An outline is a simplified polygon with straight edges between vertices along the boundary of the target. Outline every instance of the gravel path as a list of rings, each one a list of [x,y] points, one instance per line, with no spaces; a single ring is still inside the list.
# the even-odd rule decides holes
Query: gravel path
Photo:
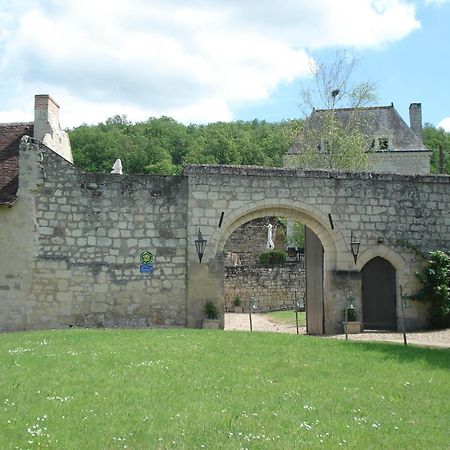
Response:
[[[450,349],[450,329],[433,331],[407,332],[407,342],[411,344],[429,347],[437,347]],[[296,334],[296,327],[276,324],[266,319],[264,314],[252,314],[252,319],[253,331],[289,333]],[[396,332],[387,333],[379,332],[364,332],[364,333],[349,335],[349,340],[368,341],[377,341],[403,343],[403,334]],[[225,331],[249,331],[250,329],[248,314],[229,313],[225,315]],[[330,338],[339,339],[345,339],[345,334],[329,336]],[[306,333],[306,327],[300,327],[299,331],[301,335]]]

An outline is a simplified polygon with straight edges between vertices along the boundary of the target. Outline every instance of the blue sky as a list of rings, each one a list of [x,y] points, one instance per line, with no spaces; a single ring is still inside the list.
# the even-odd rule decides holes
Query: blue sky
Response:
[[[48,93],[61,105],[61,126],[70,127],[84,123],[97,123],[116,114],[125,114],[132,120],[144,120],[151,116],[166,115],[185,123],[203,123],[216,121],[265,119],[271,121],[302,117],[300,102],[300,85],[310,83],[310,68],[316,59],[326,61],[333,57],[336,48],[345,47],[360,58],[354,81],[367,80],[377,82],[378,104],[394,104],[404,119],[408,121],[408,107],[411,102],[422,102],[423,120],[450,129],[450,0],[286,0],[279,2],[263,0],[130,0],[126,2],[115,0],[0,0],[0,122],[33,120],[33,95]]]
[[[422,102],[423,123],[429,122],[436,126],[440,124],[450,132],[450,2],[434,2],[427,5],[423,2],[418,2],[415,16],[420,22],[421,26],[399,41],[389,45],[354,51],[359,60],[356,72],[356,81],[371,80],[376,83],[379,100],[377,104],[388,105],[392,102],[404,119],[408,122],[408,109],[411,102]],[[299,108],[301,83],[308,84],[308,80],[295,80],[290,83],[283,83],[268,99],[253,105],[243,105],[235,111],[241,120],[250,120],[255,117],[273,121],[298,117],[301,112]],[[313,53],[322,61],[332,61],[335,53],[334,49],[324,49]],[[447,123],[441,123],[447,118]]]

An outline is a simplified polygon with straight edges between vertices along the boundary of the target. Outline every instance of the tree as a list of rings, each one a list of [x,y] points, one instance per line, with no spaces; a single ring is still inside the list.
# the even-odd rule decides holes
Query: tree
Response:
[[[180,173],[186,164],[237,164],[267,166],[281,166],[284,154],[292,143],[293,137],[288,131],[297,128],[297,121],[274,123],[255,120],[251,122],[221,122],[204,125],[183,125],[168,117],[151,118],[146,121],[133,124],[124,117],[117,115],[96,126],[84,125],[69,131],[75,162],[81,169],[94,172],[109,172],[116,158],[122,159],[124,173],[151,173],[169,175]]]
[[[305,120],[299,134],[296,145],[298,152],[289,158],[288,165],[308,168],[354,170],[365,170],[368,165],[368,151],[370,151],[372,139],[370,131],[370,115],[365,108],[377,100],[375,85],[369,81],[358,83],[352,83],[352,77],[357,66],[357,59],[343,50],[338,50],[332,63],[328,65],[322,62],[315,63],[311,69],[315,89],[301,88],[302,106],[313,113]]]
[[[437,328],[441,328],[450,325],[450,255],[442,251],[434,251],[429,254],[428,266],[422,272],[418,272],[416,275],[422,284],[422,287],[416,298],[428,304],[429,315],[431,324]]]
[[[439,147],[442,146],[444,153],[445,160],[444,167],[444,172],[450,175],[450,133],[441,128],[435,128],[431,123],[425,123],[423,131],[423,143],[433,152],[431,158],[431,173],[439,173]]]

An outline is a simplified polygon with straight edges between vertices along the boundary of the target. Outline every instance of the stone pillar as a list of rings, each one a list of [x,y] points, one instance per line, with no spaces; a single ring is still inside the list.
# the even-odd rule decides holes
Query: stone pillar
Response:
[[[45,94],[46,95],[35,95],[35,105],[34,134],[34,138],[42,142],[48,147],[73,164],[73,158],[69,139],[67,133],[60,129],[59,116],[59,106],[49,95]]]
[[[412,130],[416,135],[418,137],[422,140],[423,139],[422,130],[422,120],[421,103],[411,103],[409,109],[410,123],[410,127]]]

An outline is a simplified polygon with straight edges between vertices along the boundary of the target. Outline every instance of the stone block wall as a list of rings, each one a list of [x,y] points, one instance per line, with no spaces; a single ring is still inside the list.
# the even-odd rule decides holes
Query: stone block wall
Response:
[[[404,152],[406,151],[395,151],[391,152],[378,152],[369,154],[369,166],[373,172],[402,174],[406,175],[417,174],[426,175],[430,173],[430,152],[426,151]]]
[[[0,232],[2,242],[0,322],[0,329],[45,328],[64,326],[113,326],[186,325],[186,223],[187,219],[186,182],[185,177],[141,176],[124,176],[112,174],[85,174],[41,144],[22,145],[20,168],[20,187],[17,205],[7,211],[2,211],[2,225]],[[148,250],[154,255],[153,274],[140,273],[140,253]]]
[[[396,269],[397,300],[400,298],[400,286],[405,294],[417,292],[418,285],[414,272],[424,267],[426,252],[436,249],[450,251],[450,177],[364,173],[353,173],[248,167],[190,166],[184,170],[189,180],[189,197],[188,222],[200,225],[208,240],[204,261],[205,266],[212,263],[225,244],[230,234],[243,224],[258,217],[271,216],[289,217],[305,224],[318,236],[324,248],[324,317],[326,334],[341,331],[342,312],[345,305],[345,286],[351,289],[361,304],[360,271],[366,262],[377,256],[387,259]],[[427,324],[422,305],[416,304],[406,311],[406,323],[409,328]],[[205,267],[203,275],[208,278],[209,296],[213,296],[216,290],[218,302],[222,295],[218,273]],[[361,242],[357,264],[353,261],[350,246],[352,232]],[[202,292],[193,290],[191,299],[203,300]],[[349,280],[347,273],[357,272],[358,281]],[[397,317],[401,316],[400,302],[397,302]],[[223,213],[223,220],[219,228],[219,219]]]
[[[232,233],[227,242],[225,248],[228,251],[238,254],[242,265],[253,265],[259,263],[259,254],[263,252],[267,251],[268,227],[269,223],[277,227],[275,234],[275,238],[274,242],[275,248],[284,250],[284,236],[285,232],[282,226],[278,222],[276,217],[265,217],[253,220],[239,227],[239,229]]]
[[[248,303],[253,299],[255,300],[258,312],[272,311],[277,310],[292,309],[297,301],[304,297],[305,289],[305,269],[303,264],[299,263],[287,263],[287,264],[265,267],[256,265],[252,265],[236,267],[225,267],[224,295],[225,311],[234,311],[234,299],[239,296],[245,311],[248,311]]]

